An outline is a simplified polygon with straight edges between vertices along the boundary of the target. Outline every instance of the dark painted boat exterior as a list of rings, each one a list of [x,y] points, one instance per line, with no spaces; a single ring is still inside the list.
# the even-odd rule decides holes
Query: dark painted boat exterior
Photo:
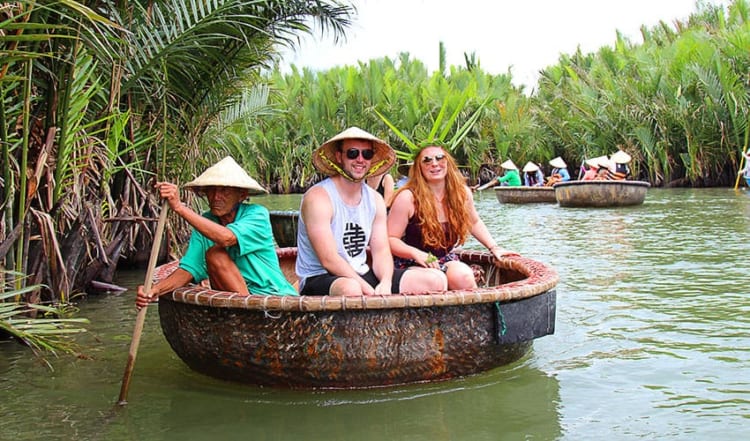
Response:
[[[297,231],[299,211],[290,210],[292,211],[269,211],[272,230],[274,238],[278,247],[282,248],[287,247],[296,247],[297,243]]]
[[[539,262],[519,256],[495,262],[487,252],[459,252],[461,260],[483,268],[483,281],[477,290],[382,296],[339,297],[321,296],[245,296],[194,286],[185,287],[159,298],[159,312],[162,329],[172,349],[191,369],[221,379],[260,385],[307,389],[351,389],[443,380],[479,373],[517,360],[529,351],[534,339],[554,332],[558,275],[553,269]],[[285,275],[293,282],[296,247],[277,250]],[[165,277],[177,266],[174,262],[156,269],[156,280]]]
[[[642,181],[618,180],[595,180],[591,181],[572,181],[560,183],[554,185],[556,199],[561,207],[614,207],[640,205],[644,202],[650,183]]]
[[[514,204],[541,203],[556,203],[555,190],[551,187],[531,187],[523,186],[517,187],[497,186],[493,188],[499,203]]]

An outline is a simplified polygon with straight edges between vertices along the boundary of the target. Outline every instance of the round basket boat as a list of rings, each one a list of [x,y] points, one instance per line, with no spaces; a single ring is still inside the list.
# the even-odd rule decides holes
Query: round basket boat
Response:
[[[278,247],[282,248],[287,247],[296,247],[297,243],[297,229],[298,225],[299,211],[289,210],[291,211],[269,211],[272,230],[274,238]]]
[[[554,185],[556,199],[561,207],[613,207],[639,205],[644,202],[650,183],[642,181],[616,180],[609,181],[603,180],[593,181],[571,181],[560,183]]]
[[[217,378],[260,385],[310,389],[336,389],[365,388],[449,379],[478,373],[519,359],[529,350],[534,339],[554,332],[558,275],[552,268],[534,260],[518,257],[496,261],[488,252],[458,252],[462,260],[473,265],[482,282],[477,290],[382,296],[337,297],[325,296],[245,296],[194,286],[181,288],[159,299],[159,312],[162,329],[173,350],[192,369]],[[290,281],[295,281],[294,268],[296,248],[277,249],[283,271]],[[165,277],[176,267],[176,261],[156,269],[156,280]]]
[[[496,186],[494,190],[499,203],[516,204],[539,203],[553,203],[557,202],[554,188],[550,187],[510,187]]]

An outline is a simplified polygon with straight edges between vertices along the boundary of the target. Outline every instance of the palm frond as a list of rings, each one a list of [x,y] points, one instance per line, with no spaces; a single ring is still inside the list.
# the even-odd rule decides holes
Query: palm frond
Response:
[[[70,337],[87,331],[79,325],[88,323],[88,319],[66,317],[70,311],[70,306],[66,304],[61,304],[54,306],[25,303],[22,298],[45,287],[41,285],[30,285],[19,288],[14,288],[17,279],[24,279],[22,274],[12,272],[0,271],[4,285],[0,292],[0,329],[27,345],[36,353],[40,355],[39,351],[47,351],[56,356],[58,352],[73,353],[78,352],[78,347]]]

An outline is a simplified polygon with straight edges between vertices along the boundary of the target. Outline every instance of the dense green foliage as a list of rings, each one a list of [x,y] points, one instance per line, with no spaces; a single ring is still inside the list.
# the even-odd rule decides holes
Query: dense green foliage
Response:
[[[0,226],[0,278],[0,304],[12,298],[11,313],[27,312],[27,305],[55,304],[86,288],[92,280],[109,282],[121,259],[137,261],[153,240],[150,228],[160,205],[150,188],[155,179],[186,182],[228,152],[210,144],[223,126],[263,108],[265,96],[258,73],[272,64],[278,44],[292,44],[299,33],[311,32],[312,22],[339,38],[349,23],[352,8],[333,1],[275,0],[161,0],[104,2],[96,0],[22,0],[0,4]],[[175,222],[177,229],[169,232],[173,243],[182,243],[185,226]],[[9,274],[25,274],[29,276],[9,279]]]
[[[318,72],[295,68],[285,73],[276,68],[269,76],[272,92],[270,100],[277,112],[255,117],[242,137],[247,140],[241,149],[284,170],[273,186],[278,192],[296,191],[309,185],[315,174],[308,157],[313,149],[343,128],[354,124],[385,138],[397,149],[407,154],[407,146],[377,117],[380,112],[411,140],[425,140],[443,104],[447,104],[448,112],[460,111],[457,127],[478,109],[484,100],[490,100],[474,128],[454,152],[460,163],[466,165],[474,177],[481,164],[495,165],[510,157],[519,165],[529,161],[544,162],[561,155],[574,171],[587,158],[610,154],[621,148],[631,155],[636,176],[657,185],[713,186],[733,184],[742,151],[747,149],[750,108],[750,29],[747,0],[737,0],[726,9],[704,4],[686,20],[642,29],[643,43],[633,43],[620,35],[614,43],[592,54],[562,54],[557,65],[546,67],[531,97],[512,85],[510,74],[494,75],[483,72],[475,56],[467,57],[466,65],[429,73],[422,62],[404,53],[395,60],[384,58]],[[266,168],[263,178],[270,179],[274,174]]]

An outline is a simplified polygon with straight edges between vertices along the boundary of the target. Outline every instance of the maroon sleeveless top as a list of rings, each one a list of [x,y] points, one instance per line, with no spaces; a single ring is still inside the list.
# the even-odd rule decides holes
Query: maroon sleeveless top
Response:
[[[412,216],[409,220],[405,229],[404,237],[402,239],[406,244],[433,254],[439,259],[449,253],[453,247],[447,248],[442,247],[440,248],[435,248],[429,247],[424,244],[423,237],[420,225],[417,223],[416,216]],[[444,222],[442,224],[447,240],[448,236],[448,223]]]

